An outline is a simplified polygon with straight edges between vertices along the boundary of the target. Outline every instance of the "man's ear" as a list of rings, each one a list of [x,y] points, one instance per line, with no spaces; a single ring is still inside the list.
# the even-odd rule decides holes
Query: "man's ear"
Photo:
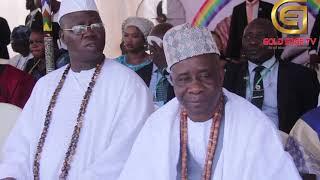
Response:
[[[221,67],[219,72],[220,74],[220,83],[221,87],[223,87],[225,74],[225,70],[224,67]]]
[[[219,67],[220,79],[223,86],[224,79],[225,73],[226,68],[225,70],[226,62],[225,60],[219,60],[219,65],[220,69]]]
[[[60,30],[59,33],[60,40],[65,44],[64,34],[63,30]]]
[[[167,79],[171,86],[173,86],[172,75],[170,72],[169,77],[167,77]]]

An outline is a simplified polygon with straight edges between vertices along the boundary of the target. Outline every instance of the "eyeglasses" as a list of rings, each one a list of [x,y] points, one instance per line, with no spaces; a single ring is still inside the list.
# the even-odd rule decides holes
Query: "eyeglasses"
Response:
[[[77,35],[81,35],[87,32],[89,27],[90,27],[91,30],[96,31],[103,29],[104,27],[103,23],[94,23],[90,25],[76,25],[69,29],[63,29],[61,30],[67,31],[71,31],[75,34]]]
[[[172,77],[171,82],[171,84],[182,87],[190,86],[189,85],[194,82],[192,81],[197,81],[197,82],[202,84],[211,85],[216,83],[215,75],[213,72],[209,72],[203,71],[205,72],[201,72],[196,75],[188,75],[190,74],[184,75],[179,75],[176,77]]]

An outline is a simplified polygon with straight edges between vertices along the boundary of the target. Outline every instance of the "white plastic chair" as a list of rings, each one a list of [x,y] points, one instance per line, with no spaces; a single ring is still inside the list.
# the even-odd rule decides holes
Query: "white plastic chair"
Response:
[[[15,123],[19,116],[22,110],[18,107],[10,104],[4,103],[0,103],[0,150],[1,150],[4,143],[12,128],[14,127]]]
[[[1,59],[0,57],[0,64],[9,64],[9,60],[5,59]]]

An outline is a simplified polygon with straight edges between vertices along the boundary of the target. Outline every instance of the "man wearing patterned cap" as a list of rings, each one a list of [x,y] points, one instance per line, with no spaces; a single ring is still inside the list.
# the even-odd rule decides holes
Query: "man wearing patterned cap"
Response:
[[[29,46],[29,39],[31,32],[30,28],[21,25],[13,29],[11,36],[11,44],[13,51],[17,52],[19,54],[10,59],[9,64],[23,71],[25,68],[28,61],[33,58],[33,56],[30,51]]]
[[[165,35],[163,44],[169,71],[176,97],[150,116],[135,142],[128,160],[120,176],[120,180],[134,179],[139,180],[187,180],[197,180],[201,179],[208,180],[262,180],[281,180],[285,179],[296,180],[301,179],[290,157],[283,149],[277,131],[267,117],[255,107],[242,98],[222,88],[222,75],[219,63],[219,52],[209,31],[204,28],[191,27],[188,23],[170,29]]]
[[[105,42],[105,30],[95,4],[93,0],[63,0],[61,4],[59,15],[60,23],[62,29],[61,38],[68,48],[70,56],[70,64],[48,74],[38,81],[16,125],[10,134],[3,149],[3,159],[0,163],[0,179],[7,178],[21,180],[39,180],[74,179],[97,180],[107,179],[112,180],[117,179],[131,149],[132,144],[144,122],[153,110],[152,100],[147,88],[139,77],[133,72],[112,60],[106,59],[103,53]]]

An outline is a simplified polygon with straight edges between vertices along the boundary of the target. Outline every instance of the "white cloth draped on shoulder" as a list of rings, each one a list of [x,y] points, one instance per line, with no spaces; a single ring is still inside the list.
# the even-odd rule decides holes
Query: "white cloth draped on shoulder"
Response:
[[[244,99],[225,90],[224,91],[227,101],[225,107],[223,140],[223,146],[216,166],[213,173],[212,180],[219,180],[281,180],[288,179],[293,180],[297,180],[301,179],[289,154],[284,151],[279,136],[275,127],[269,119],[259,110]],[[120,176],[119,180],[177,180],[177,169],[180,151],[180,133],[179,135],[180,121],[179,102],[175,98],[150,116],[135,142],[128,160]]]
[[[86,180],[99,180],[107,178],[111,180],[117,179],[126,160],[136,137],[147,118],[153,111],[152,97],[144,83],[136,74],[125,67],[111,60],[106,59],[91,95],[84,118],[84,123],[82,128],[78,145],[69,173],[68,179],[77,180],[81,179]],[[3,155],[4,159],[0,162],[0,178],[13,177],[19,180],[29,180],[33,179],[33,163],[36,147],[42,130],[47,108],[53,92],[62,76],[65,66],[40,79],[36,85],[28,102],[23,110],[22,114],[15,127],[8,138],[3,151]],[[57,99],[48,133],[41,157],[40,166],[40,179],[50,180],[54,180],[58,179],[71,137],[83,97],[89,82],[94,72],[94,69],[86,71],[82,71],[78,73],[70,71],[67,76],[65,83]]]
[[[33,58],[33,56],[30,52],[29,55],[25,57],[24,57],[20,54],[18,54],[10,59],[9,62],[9,64],[23,71],[24,70],[26,66],[28,61]]]

